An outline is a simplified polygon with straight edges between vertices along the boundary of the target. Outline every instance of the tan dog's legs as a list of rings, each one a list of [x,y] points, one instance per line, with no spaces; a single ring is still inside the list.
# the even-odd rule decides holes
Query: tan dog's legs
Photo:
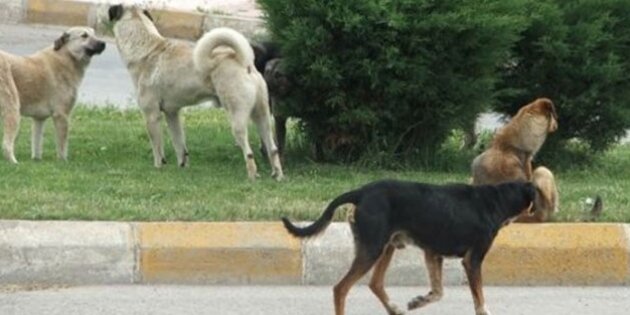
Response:
[[[442,275],[443,261],[443,257],[427,249],[424,249],[425,257],[425,262],[428,270],[431,286],[431,290],[428,294],[415,297],[408,304],[408,310],[411,310],[426,306],[430,303],[439,301],[443,295]]]
[[[53,116],[53,120],[56,132],[57,140],[57,155],[59,159],[63,160],[67,160],[68,144],[68,130],[69,128],[68,115],[64,113],[54,113]]]
[[[492,315],[485,307],[485,303],[482,286],[481,262],[485,253],[481,253],[472,248],[464,257],[462,262],[465,269],[469,284],[473,299],[476,315]]]
[[[20,118],[20,114],[19,110],[20,106],[17,89],[13,81],[10,77],[5,83],[6,86],[0,86],[0,114],[3,118],[3,139],[2,146],[4,157],[11,163],[18,164],[14,154],[14,144],[19,130]],[[0,59],[0,70],[9,72],[3,68],[5,66]]]
[[[363,276],[368,272],[375,262],[367,258],[367,255],[363,251],[359,250],[349,270],[339,283],[335,285],[333,290],[334,296],[335,315],[345,315],[345,303],[346,297],[351,287]]]
[[[395,304],[391,303],[389,297],[384,289],[384,279],[385,273],[392,259],[395,248],[392,244],[388,244],[383,253],[381,257],[377,260],[369,286],[372,291],[378,298],[386,309],[390,315],[400,315],[404,314],[404,311],[400,310]]]
[[[32,159],[40,160],[42,158],[43,146],[43,136],[44,126],[45,120],[39,119],[33,119],[32,130],[32,136],[31,134],[32,139],[31,146],[32,155]]]
[[[181,123],[181,119],[178,111],[164,113],[166,117],[167,124],[169,128],[174,148],[176,152],[178,164],[181,168],[187,166],[188,160],[188,151],[186,145],[185,134]]]
[[[252,117],[258,129],[258,132],[265,146],[272,169],[272,176],[278,180],[282,180],[283,176],[283,172],[279,155],[279,151],[275,143],[272,129],[270,123],[270,114],[268,108],[263,105],[255,107]]]

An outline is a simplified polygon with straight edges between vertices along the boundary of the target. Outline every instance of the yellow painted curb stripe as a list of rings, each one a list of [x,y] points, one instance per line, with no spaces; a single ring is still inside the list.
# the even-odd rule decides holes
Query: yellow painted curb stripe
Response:
[[[629,261],[627,236],[624,226],[619,224],[514,224],[501,231],[484,263],[484,282],[489,284],[522,285],[532,284],[539,285],[586,284],[591,285],[602,284],[625,284],[629,278]]]
[[[141,281],[148,283],[246,283],[275,284],[300,284],[302,277],[302,265],[301,242],[290,236],[279,223],[140,223],[138,229]]]
[[[59,0],[29,0],[26,15],[27,22],[32,23],[46,23],[66,25],[86,25],[88,13],[90,8],[90,3],[84,2],[67,1]]]

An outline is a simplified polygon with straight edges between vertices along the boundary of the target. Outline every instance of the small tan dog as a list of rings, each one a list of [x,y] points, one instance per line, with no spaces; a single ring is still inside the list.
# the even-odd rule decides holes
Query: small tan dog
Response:
[[[17,163],[14,153],[14,143],[18,133],[21,115],[33,118],[32,137],[32,159],[42,159],[43,126],[46,119],[52,116],[55,126],[57,141],[57,156],[63,160],[67,160],[69,117],[74,106],[78,88],[93,55],[101,53],[105,49],[106,43],[96,38],[93,29],[85,27],[73,27],[64,32],[52,45],[29,56],[18,56],[0,51],[0,113],[3,119],[3,140],[2,147],[5,158],[12,163]]]
[[[108,11],[109,19],[114,25],[113,30],[122,59],[126,64],[135,86],[138,97],[138,103],[144,115],[154,157],[154,166],[159,168],[166,162],[159,118],[164,115],[169,128],[178,163],[182,168],[188,164],[188,151],[186,146],[183,126],[179,115],[181,108],[215,98],[229,114],[233,136],[241,149],[245,160],[248,176],[252,181],[258,175],[253,153],[248,141],[248,122],[253,120],[264,143],[272,169],[272,176],[279,180],[283,178],[283,173],[271,126],[271,118],[266,84],[262,76],[254,66],[254,53],[248,41],[241,33],[229,28],[216,28],[205,34],[195,44],[167,39],[160,35],[148,11],[135,7],[127,7],[120,5],[112,5]]]
[[[541,167],[532,172],[532,159],[542,146],[548,134],[556,131],[558,127],[556,110],[552,101],[546,98],[540,98],[521,108],[508,124],[498,130],[489,148],[472,161],[473,184],[477,185],[484,184],[495,184],[503,182],[519,180],[532,181],[545,199],[536,201],[536,211],[533,217],[522,216],[516,221],[525,222],[541,222],[547,220],[552,212],[558,208],[558,194],[553,173],[546,168]]]

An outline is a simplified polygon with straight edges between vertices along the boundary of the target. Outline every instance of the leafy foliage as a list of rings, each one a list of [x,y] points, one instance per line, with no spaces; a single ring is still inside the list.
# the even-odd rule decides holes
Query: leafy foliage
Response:
[[[525,1],[481,0],[259,0],[267,15],[268,26],[274,38],[283,48],[287,73],[294,78],[295,85],[283,110],[290,115],[301,119],[301,127],[311,141],[321,146],[328,157],[355,160],[368,153],[386,161],[412,156],[431,161],[453,129],[467,125],[493,101],[495,85],[499,79],[497,69],[509,61],[510,49],[526,26],[526,21],[519,13]]]
[[[625,133],[625,129],[630,127],[630,0],[581,0],[577,1],[541,0],[529,3],[526,12],[530,23],[514,49],[514,58],[506,65],[501,86],[501,102],[497,103],[496,110],[504,113],[513,114],[523,105],[540,96],[550,97],[556,104],[559,116],[559,131],[548,139],[541,153],[543,157],[557,161],[562,154],[562,160],[567,160],[567,154],[583,154],[584,150],[579,151],[572,150],[569,141],[576,138],[584,143],[591,154],[605,150]],[[555,153],[555,160],[551,153]]]

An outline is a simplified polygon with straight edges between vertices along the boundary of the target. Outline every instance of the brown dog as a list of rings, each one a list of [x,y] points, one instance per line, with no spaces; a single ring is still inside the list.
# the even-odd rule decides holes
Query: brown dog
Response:
[[[101,53],[105,49],[106,43],[95,36],[93,29],[85,27],[72,27],[64,32],[48,47],[28,56],[17,56],[0,50],[0,115],[3,120],[3,138],[2,147],[5,158],[12,163],[17,163],[14,152],[14,144],[18,133],[21,115],[33,118],[32,137],[32,159],[38,159],[42,158],[44,122],[51,116],[55,126],[57,145],[57,154],[60,159],[66,160],[68,153],[68,137],[71,112],[75,104],[77,93],[85,72],[93,56]]]
[[[540,98],[521,108],[511,121],[499,130],[494,137],[490,147],[472,161],[473,184],[477,185],[484,184],[494,184],[509,181],[519,180],[532,181],[545,199],[537,202],[542,208],[536,209],[537,213],[534,217],[530,218],[519,217],[517,221],[540,222],[547,220],[550,213],[557,209],[557,191],[553,174],[546,168],[536,169],[536,176],[532,176],[532,159],[542,146],[548,134],[556,131],[558,127],[556,110],[552,101],[546,98]]]

